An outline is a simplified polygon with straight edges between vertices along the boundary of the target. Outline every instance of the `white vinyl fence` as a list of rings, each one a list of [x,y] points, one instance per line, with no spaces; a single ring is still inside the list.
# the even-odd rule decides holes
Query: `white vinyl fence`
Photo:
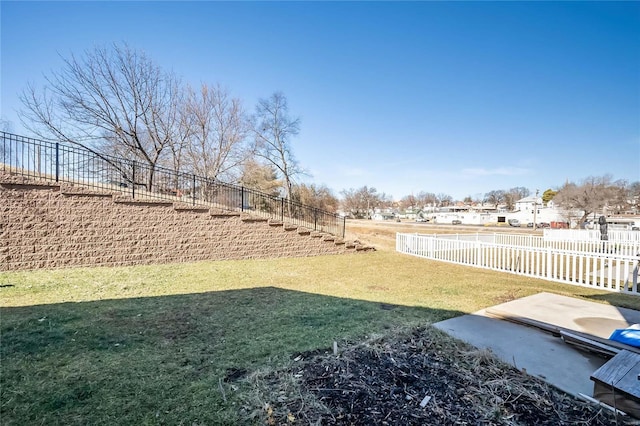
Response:
[[[622,243],[594,241],[546,241],[542,238],[528,235],[496,234],[438,235],[405,234],[397,233],[396,238],[396,248],[398,252],[429,259],[506,272],[558,282],[629,294],[640,295],[638,287],[638,272],[640,261],[640,243]]]
[[[601,235],[599,229],[588,230],[586,229],[544,229],[543,233],[545,240],[572,240],[589,241],[600,240]],[[621,230],[609,229],[607,232],[608,241],[632,242],[630,241],[640,242],[640,231],[635,230]]]

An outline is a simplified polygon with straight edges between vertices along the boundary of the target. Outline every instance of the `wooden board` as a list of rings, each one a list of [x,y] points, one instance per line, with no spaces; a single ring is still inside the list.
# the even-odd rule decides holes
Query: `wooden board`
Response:
[[[560,328],[551,324],[540,321],[526,317],[513,314],[509,312],[494,308],[488,308],[483,312],[488,316],[509,321],[523,325],[534,327],[550,333],[556,336],[560,336]]]
[[[573,330],[569,330],[550,324],[529,318],[518,316],[498,309],[488,308],[485,311],[488,316],[501,319],[528,326],[537,328],[550,333],[555,336],[561,337],[566,343],[610,357],[614,356],[623,349],[640,354],[640,349],[626,344],[586,333]]]
[[[610,360],[592,374],[591,379],[606,385],[610,386],[616,390],[623,392],[636,399],[640,402],[640,380],[637,379],[640,375],[640,354],[631,352],[626,350],[622,350]]]
[[[581,349],[597,353],[606,357],[612,357],[619,353],[621,349],[616,348],[607,344],[593,339],[592,336],[584,336],[574,332],[561,331],[560,333],[562,340],[566,343],[577,347]]]
[[[594,383],[594,397],[635,417],[640,417],[640,379],[640,354],[634,353],[626,350],[622,350],[615,356],[592,374],[591,379]]]

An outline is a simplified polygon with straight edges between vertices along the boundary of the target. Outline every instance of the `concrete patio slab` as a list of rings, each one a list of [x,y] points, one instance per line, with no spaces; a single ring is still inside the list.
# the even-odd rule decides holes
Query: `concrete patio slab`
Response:
[[[567,330],[571,330],[593,335],[607,340],[615,329],[626,328],[633,324],[640,324],[640,312],[633,310],[556,294],[543,292],[534,295],[522,298],[487,308],[487,312],[498,312],[502,314],[526,318]]]
[[[493,309],[566,329],[608,338],[614,329],[627,327],[632,324],[640,322],[640,312],[548,293],[541,293],[498,305],[472,314],[454,318],[434,324],[439,329],[478,348],[489,349],[500,359],[532,375],[540,378],[570,394],[577,395],[581,393],[589,396],[593,394],[594,385],[589,376],[604,364],[608,359],[588,352],[582,351],[564,343],[562,339],[542,330],[491,317],[485,311]]]

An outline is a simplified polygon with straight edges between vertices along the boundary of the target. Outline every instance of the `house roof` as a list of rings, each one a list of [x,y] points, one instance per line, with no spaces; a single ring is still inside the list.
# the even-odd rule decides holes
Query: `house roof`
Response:
[[[515,202],[518,203],[535,203],[537,199],[536,197],[532,196],[528,197],[526,197],[521,199]]]

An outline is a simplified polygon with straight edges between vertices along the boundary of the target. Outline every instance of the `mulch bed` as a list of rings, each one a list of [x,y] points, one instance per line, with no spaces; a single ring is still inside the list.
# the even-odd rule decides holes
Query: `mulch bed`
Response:
[[[367,425],[616,425],[616,417],[611,411],[565,394],[541,380],[498,360],[489,351],[482,351],[452,339],[432,327],[423,327],[364,342],[341,347],[337,356],[328,350],[297,355],[289,370],[254,376],[254,384],[263,407],[259,415],[253,414],[262,424]],[[639,424],[634,418],[618,416],[617,425]]]

